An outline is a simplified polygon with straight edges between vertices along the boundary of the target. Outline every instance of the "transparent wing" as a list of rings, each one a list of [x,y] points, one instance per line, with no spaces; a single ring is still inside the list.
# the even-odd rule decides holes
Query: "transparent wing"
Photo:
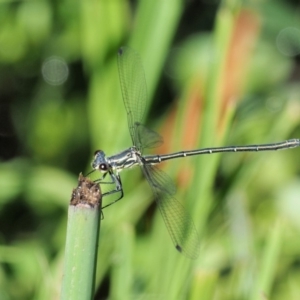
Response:
[[[163,138],[156,132],[139,123],[135,123],[136,131],[136,144],[137,148],[141,151],[141,153],[144,148],[152,148],[160,146],[163,142]]]
[[[135,123],[140,123],[143,119],[147,102],[147,89],[144,71],[140,57],[134,50],[128,47],[121,47],[118,52],[118,65],[119,75],[123,99],[126,111],[127,112],[128,124],[133,144],[138,148],[137,141],[137,136]]]
[[[162,139],[158,134],[142,125],[141,122],[144,116],[147,100],[147,94],[145,76],[141,60],[138,54],[133,50],[127,47],[121,47],[118,53],[118,65],[120,81],[124,104],[127,114],[129,129],[133,144],[141,151],[145,148],[154,147],[162,143]],[[153,166],[149,165],[143,165],[142,170],[152,189],[158,206],[176,249],[184,254],[188,257],[195,259],[198,255],[199,251],[199,239],[198,234],[191,217],[180,203],[173,196],[175,193],[176,189],[171,179],[161,171]]]
[[[151,165],[147,164],[149,165],[144,164],[144,169],[145,167],[144,174],[145,176],[151,186],[152,187],[156,189],[162,193],[166,193],[170,195],[175,195],[176,191],[176,187],[172,179],[164,172],[155,166]]]
[[[155,167],[150,165],[145,165],[141,168],[151,187],[155,197],[157,204],[175,247],[180,252],[191,259],[195,259],[198,257],[200,248],[199,241],[199,236],[191,217],[187,212],[183,206],[173,195],[175,192],[175,186],[170,181],[169,177],[167,176],[161,171]]]

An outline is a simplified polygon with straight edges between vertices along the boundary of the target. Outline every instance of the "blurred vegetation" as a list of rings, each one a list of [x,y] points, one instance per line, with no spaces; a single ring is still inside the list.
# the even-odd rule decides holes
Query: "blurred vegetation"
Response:
[[[0,20],[0,299],[58,299],[61,286],[68,202],[80,171],[89,172],[93,152],[100,147],[109,155],[131,145],[121,96],[116,61],[117,48],[127,43],[140,53],[144,65],[149,98],[147,125],[161,133],[166,143],[155,152],[161,153],[201,147],[266,143],[300,137],[300,64],[300,22],[298,1],[247,1],[229,0],[219,1],[175,0],[131,1],[119,0],[61,1],[1,1]],[[154,203],[149,189],[138,169],[122,173],[125,195],[123,200],[104,211],[105,217],[102,224],[97,273],[97,299],[299,299],[300,289],[300,187],[298,158],[299,148],[281,152],[232,154],[197,157],[165,164],[163,168],[175,181],[178,187],[177,197],[192,215],[201,235],[202,249],[198,260],[192,262],[176,252]]]

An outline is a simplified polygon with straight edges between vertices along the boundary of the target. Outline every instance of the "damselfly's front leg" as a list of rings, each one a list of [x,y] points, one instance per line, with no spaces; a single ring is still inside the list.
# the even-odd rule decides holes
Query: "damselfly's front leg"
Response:
[[[101,208],[103,209],[109,206],[122,199],[123,197],[123,189],[121,179],[119,174],[117,173],[116,175],[114,172],[110,171],[110,172],[104,174],[101,178],[94,182],[99,182],[99,184],[115,184],[115,189],[114,189],[103,194],[103,196],[107,196],[116,193],[120,193],[119,197],[115,200],[112,202],[108,204]],[[107,176],[105,175],[109,174],[111,179],[111,181],[101,181]]]

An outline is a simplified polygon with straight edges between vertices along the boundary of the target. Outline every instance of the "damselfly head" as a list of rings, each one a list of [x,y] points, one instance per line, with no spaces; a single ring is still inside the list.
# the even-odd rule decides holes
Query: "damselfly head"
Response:
[[[94,154],[94,159],[91,164],[93,169],[98,170],[103,173],[107,173],[109,169],[109,165],[106,159],[105,153],[101,150],[96,150]]]

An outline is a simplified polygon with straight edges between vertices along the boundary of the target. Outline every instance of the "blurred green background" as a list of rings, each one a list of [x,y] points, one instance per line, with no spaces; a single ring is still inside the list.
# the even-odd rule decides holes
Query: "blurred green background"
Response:
[[[140,54],[144,66],[149,98],[147,125],[161,133],[166,143],[152,153],[159,153],[213,146],[267,143],[300,137],[300,9],[298,1],[271,1],[145,0],[29,1],[0,1],[0,299],[59,299],[61,284],[68,203],[79,173],[91,171],[90,162],[96,149],[103,149],[109,156],[131,145],[120,89],[116,60],[118,47],[128,44]],[[123,200],[104,210],[105,217],[102,221],[98,262],[96,299],[300,299],[300,211],[299,148],[278,152],[213,155],[178,160],[161,166],[178,185],[177,197],[192,215],[201,236],[201,251],[198,260],[192,261],[176,252],[161,217],[157,211],[149,188],[138,169],[122,173],[125,196]]]

